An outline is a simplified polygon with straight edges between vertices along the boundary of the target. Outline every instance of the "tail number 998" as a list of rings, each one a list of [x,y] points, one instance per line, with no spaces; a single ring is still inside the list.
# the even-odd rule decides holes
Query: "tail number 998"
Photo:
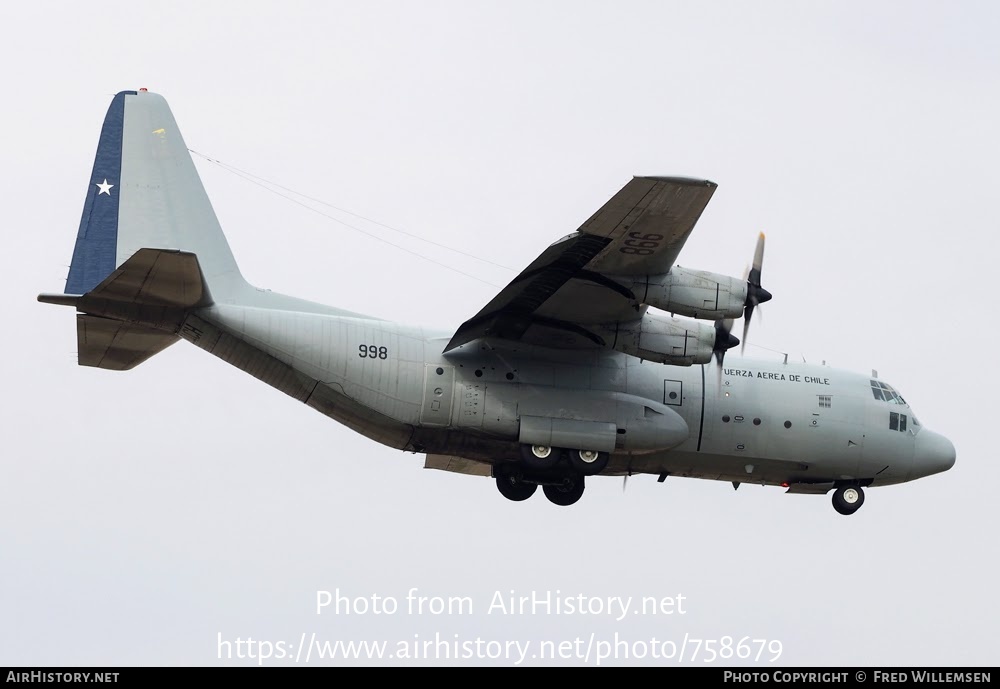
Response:
[[[619,253],[645,256],[653,254],[655,250],[659,248],[661,242],[664,238],[662,234],[650,233],[644,234],[637,232],[630,232],[627,239],[623,240],[623,246],[619,249]]]
[[[388,357],[387,347],[378,347],[375,345],[360,344],[359,347],[359,358],[379,359],[384,360]]]

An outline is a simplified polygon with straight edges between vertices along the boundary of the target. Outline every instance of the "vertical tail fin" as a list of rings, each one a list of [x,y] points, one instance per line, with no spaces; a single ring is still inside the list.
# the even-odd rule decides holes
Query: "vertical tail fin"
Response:
[[[141,248],[182,250],[196,255],[207,286],[216,300],[223,300],[239,291],[245,284],[171,111],[162,96],[144,91],[124,91],[115,95],[104,121],[65,290],[67,294],[83,295],[91,291]]]
[[[123,91],[114,97],[103,124],[64,295],[39,295],[40,301],[77,307],[78,362],[82,365],[114,370],[129,370],[180,339],[178,333],[189,311],[217,300],[233,300],[246,287],[167,102],[159,95],[142,91]]]
[[[123,91],[114,97],[103,125],[64,294],[40,294],[39,301],[77,308],[78,360],[81,365],[117,370],[133,368],[179,339],[180,329],[191,312],[216,302],[317,313],[348,314],[342,310],[250,287],[241,275],[180,132],[164,98],[145,91]]]

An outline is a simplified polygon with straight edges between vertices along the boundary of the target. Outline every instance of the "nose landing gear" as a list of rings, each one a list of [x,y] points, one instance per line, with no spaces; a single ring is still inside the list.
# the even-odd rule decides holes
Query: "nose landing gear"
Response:
[[[834,509],[839,513],[843,515],[850,515],[856,512],[863,505],[865,497],[863,489],[859,486],[847,485],[836,489],[833,495],[832,501]]]

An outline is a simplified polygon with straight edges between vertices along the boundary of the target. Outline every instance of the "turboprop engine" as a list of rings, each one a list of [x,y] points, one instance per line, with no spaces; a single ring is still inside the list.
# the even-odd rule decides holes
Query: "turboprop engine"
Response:
[[[624,278],[625,286],[633,292],[639,302],[661,310],[698,319],[713,320],[742,317],[747,298],[748,286],[747,280],[705,271],[693,270],[675,266],[666,274]]]
[[[713,325],[693,320],[647,312],[643,317],[634,321],[616,324],[605,328],[600,332],[612,349],[643,359],[660,363],[685,366],[708,363],[717,352],[722,352],[739,344],[739,340],[729,333],[729,328],[720,321]]]

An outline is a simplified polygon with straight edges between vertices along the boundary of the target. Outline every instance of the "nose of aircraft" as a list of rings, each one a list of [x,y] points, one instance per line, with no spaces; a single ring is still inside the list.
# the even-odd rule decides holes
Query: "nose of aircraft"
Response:
[[[918,478],[949,470],[954,465],[956,458],[956,451],[950,440],[943,436],[925,428],[915,437],[914,460],[911,478]]]

